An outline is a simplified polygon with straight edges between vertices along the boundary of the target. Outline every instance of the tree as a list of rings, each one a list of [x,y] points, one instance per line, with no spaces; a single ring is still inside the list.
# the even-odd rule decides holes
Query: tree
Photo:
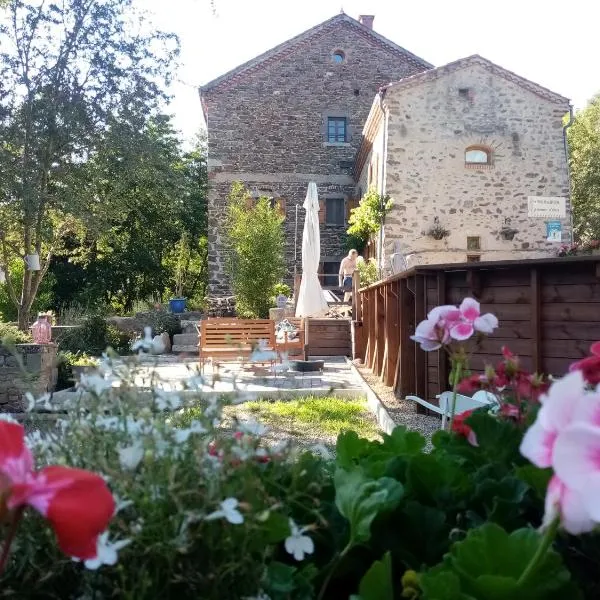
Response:
[[[240,182],[233,184],[228,200],[228,208],[226,220],[227,262],[227,269],[230,276],[238,313],[243,316],[263,318],[268,316],[268,312],[275,285],[279,283],[285,271],[284,250],[283,219],[278,207],[272,206],[270,200],[263,197],[254,202],[248,191]]]
[[[175,292],[177,273],[180,274],[182,292],[189,298],[203,298],[206,276],[206,202],[207,180],[205,147],[201,145],[185,154],[167,116],[159,116],[135,127],[129,123],[113,122],[107,132],[94,157],[87,162],[80,180],[85,186],[84,194],[95,199],[87,208],[86,224],[77,236],[73,236],[69,262],[55,261],[52,269],[57,277],[57,301],[62,304],[73,303],[90,304],[96,297],[120,310],[130,310],[136,300],[161,300],[165,293]],[[75,272],[81,284],[76,291],[70,284]]]
[[[8,292],[17,309],[19,326],[26,329],[29,312],[53,255],[65,250],[65,244],[96,211],[97,196],[85,194],[94,188],[85,185],[86,166],[102,147],[107,130],[116,119],[135,128],[158,111],[165,99],[163,88],[169,81],[178,49],[176,37],[159,31],[149,32],[144,16],[134,13],[131,0],[66,0],[56,3],[9,0],[6,18],[0,24],[0,253],[3,268],[9,272],[12,259],[35,253],[41,257],[41,270],[24,270],[20,290],[7,275]]]
[[[600,94],[591,100],[586,108],[578,112],[574,124],[568,129],[569,153],[569,160],[571,176],[571,186],[574,232],[576,239],[583,241],[596,240],[600,239]]]

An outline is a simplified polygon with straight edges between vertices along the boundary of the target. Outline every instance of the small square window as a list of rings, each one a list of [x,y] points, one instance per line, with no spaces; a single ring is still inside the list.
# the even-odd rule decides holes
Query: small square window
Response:
[[[467,239],[467,250],[470,251],[477,251],[481,250],[480,236],[468,236]]]
[[[325,223],[331,225],[345,225],[345,200],[342,198],[327,198],[326,200]]]
[[[467,255],[467,262],[480,262],[481,260],[481,256],[479,255]]]
[[[330,143],[341,143],[346,142],[347,136],[347,119],[344,117],[328,117],[327,122],[327,141]]]

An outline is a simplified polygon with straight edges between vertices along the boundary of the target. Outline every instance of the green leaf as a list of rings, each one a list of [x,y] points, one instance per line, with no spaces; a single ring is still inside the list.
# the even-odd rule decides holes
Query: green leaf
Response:
[[[428,576],[423,578],[424,586],[435,585],[435,589],[441,589],[439,578],[449,579],[446,573],[452,573],[459,578],[461,592],[481,600],[544,600],[550,594],[565,589],[572,589],[570,574],[563,564],[559,555],[552,548],[545,554],[537,568],[523,584],[518,583],[520,577],[538,549],[542,538],[534,529],[521,529],[509,534],[496,524],[488,523],[477,529],[471,530],[464,540],[454,545],[450,553],[445,556],[443,568],[438,567],[429,571]],[[427,592],[425,598],[436,598]]]
[[[528,484],[535,492],[539,499],[545,499],[547,487],[552,476],[552,468],[542,469],[530,464],[516,468],[516,474],[518,478]]]
[[[397,506],[403,494],[403,487],[398,481],[385,477],[376,480],[367,478],[361,468],[350,471],[338,469],[335,474],[334,480],[336,492],[335,502],[339,512],[350,522],[350,543],[354,544],[366,541],[371,537],[370,528],[373,521],[379,513],[390,510]]]
[[[465,422],[471,427],[477,436],[478,448],[479,452],[492,461],[507,464],[524,461],[518,449],[522,439],[522,432],[511,422],[493,417],[484,411],[478,410],[468,417]]]
[[[397,455],[415,455],[420,453],[425,446],[426,442],[425,438],[419,433],[415,431],[409,431],[403,426],[398,426],[392,431],[391,435],[383,434],[383,449]]]
[[[355,465],[359,458],[365,451],[370,441],[359,437],[355,431],[347,431],[338,436],[336,444],[336,461],[339,466],[343,468],[348,469]]]
[[[381,561],[375,561],[366,573],[361,580],[359,587],[359,595],[362,600],[394,600],[392,574],[391,556],[388,551]]]
[[[415,456],[411,459],[408,467],[407,478],[408,493],[424,504],[442,506],[446,508],[455,507],[463,504],[470,495],[471,487],[468,476],[457,462],[449,455],[439,453],[437,454],[424,454]]]
[[[461,591],[460,579],[456,574],[445,569],[442,564],[420,575],[420,586],[423,592],[423,600],[475,600],[472,596],[468,596]]]
[[[282,514],[275,511],[271,511],[268,518],[263,525],[266,531],[267,536],[266,536],[269,543],[275,544],[287,538],[290,534],[290,527],[288,518]]]
[[[268,567],[266,577],[269,589],[278,592],[288,593],[293,591],[295,587],[294,579],[297,569],[294,567],[278,562],[272,562]]]

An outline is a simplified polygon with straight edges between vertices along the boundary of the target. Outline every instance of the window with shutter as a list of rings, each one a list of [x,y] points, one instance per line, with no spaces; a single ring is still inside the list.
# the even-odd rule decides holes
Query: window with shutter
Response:
[[[345,198],[326,198],[326,218],[325,223],[331,225],[345,225]]]

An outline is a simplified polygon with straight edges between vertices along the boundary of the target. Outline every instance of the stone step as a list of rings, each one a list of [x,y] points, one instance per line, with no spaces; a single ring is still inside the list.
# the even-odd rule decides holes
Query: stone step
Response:
[[[175,334],[173,337],[173,345],[195,346],[197,347],[199,340],[197,333],[192,333]]]
[[[198,352],[198,346],[196,345],[183,345],[175,344],[172,348],[172,352],[175,353],[182,353],[197,354]]]

